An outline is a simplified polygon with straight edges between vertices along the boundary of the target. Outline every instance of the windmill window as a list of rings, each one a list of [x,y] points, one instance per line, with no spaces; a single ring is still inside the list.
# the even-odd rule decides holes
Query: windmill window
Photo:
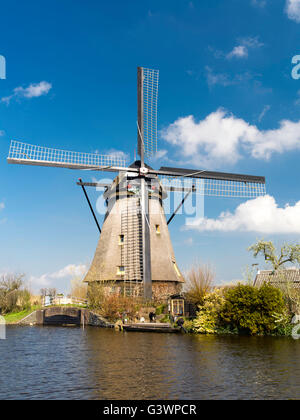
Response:
[[[125,273],[125,267],[123,266],[119,266],[118,268],[117,275],[124,275]]]
[[[119,245],[123,245],[124,243],[124,235],[119,235]]]
[[[160,225],[155,225],[156,233],[157,234],[159,235],[161,233],[160,230]]]

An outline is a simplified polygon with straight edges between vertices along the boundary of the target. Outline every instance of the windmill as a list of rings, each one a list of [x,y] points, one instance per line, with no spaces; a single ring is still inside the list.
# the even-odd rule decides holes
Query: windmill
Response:
[[[117,172],[118,174],[112,183],[83,182],[80,178],[78,184],[83,190],[100,233],[100,237],[94,258],[85,279],[89,284],[95,281],[105,283],[111,292],[121,291],[130,296],[143,296],[147,299],[156,298],[164,298],[181,290],[184,279],[176,263],[168,228],[176,213],[190,194],[198,194],[212,196],[253,198],[265,194],[265,177],[217,172],[202,170],[165,167],[154,169],[145,163],[145,159],[155,155],[157,151],[157,105],[159,72],[156,70],[138,67],[137,72],[137,94],[138,103],[137,134],[139,159],[128,167],[125,160],[115,155],[105,155],[67,151],[27,144],[12,140],[7,161],[13,164],[35,165],[93,171]],[[101,229],[85,189],[87,187],[105,187],[103,196],[107,204],[107,212]],[[182,201],[167,222],[164,212],[163,201],[169,192],[179,191],[184,194]]]

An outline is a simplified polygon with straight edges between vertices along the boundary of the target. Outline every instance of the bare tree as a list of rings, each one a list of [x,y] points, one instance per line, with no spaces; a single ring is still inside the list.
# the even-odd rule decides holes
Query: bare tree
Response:
[[[28,302],[28,295],[30,301],[30,293],[26,289],[22,290],[24,274],[6,274],[1,276],[0,281],[0,312],[3,313],[11,312],[17,309],[19,305],[22,310],[23,308],[23,303],[27,308]],[[20,300],[20,304],[18,304],[18,300]]]
[[[203,303],[203,298],[212,290],[215,277],[215,273],[211,267],[206,264],[202,265],[196,262],[186,274],[186,282],[185,289],[187,298],[192,302],[199,305]]]
[[[48,290],[48,294],[51,298],[55,298],[56,294],[57,296],[57,292],[56,288],[49,288]]]
[[[71,279],[71,296],[80,299],[86,299],[87,297],[87,284],[83,282],[81,277],[77,276],[76,276]]]

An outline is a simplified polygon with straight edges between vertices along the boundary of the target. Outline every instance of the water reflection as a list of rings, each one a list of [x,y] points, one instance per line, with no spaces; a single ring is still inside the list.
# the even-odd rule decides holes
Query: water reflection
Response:
[[[247,337],[224,337],[145,333],[118,333],[112,330],[93,328],[80,329],[76,328],[41,327],[8,327],[7,340],[0,341],[0,398],[40,398],[61,399],[65,398],[90,399],[236,399],[255,398],[298,399],[300,395],[300,342],[285,338]]]

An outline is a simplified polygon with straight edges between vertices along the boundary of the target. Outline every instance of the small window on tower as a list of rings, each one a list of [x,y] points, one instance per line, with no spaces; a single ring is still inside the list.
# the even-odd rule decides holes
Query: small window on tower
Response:
[[[124,243],[124,235],[119,235],[119,245],[123,245]]]
[[[156,234],[160,234],[160,225],[155,225],[156,229]]]
[[[119,266],[118,268],[117,275],[124,275],[125,273],[125,267],[123,266]]]

